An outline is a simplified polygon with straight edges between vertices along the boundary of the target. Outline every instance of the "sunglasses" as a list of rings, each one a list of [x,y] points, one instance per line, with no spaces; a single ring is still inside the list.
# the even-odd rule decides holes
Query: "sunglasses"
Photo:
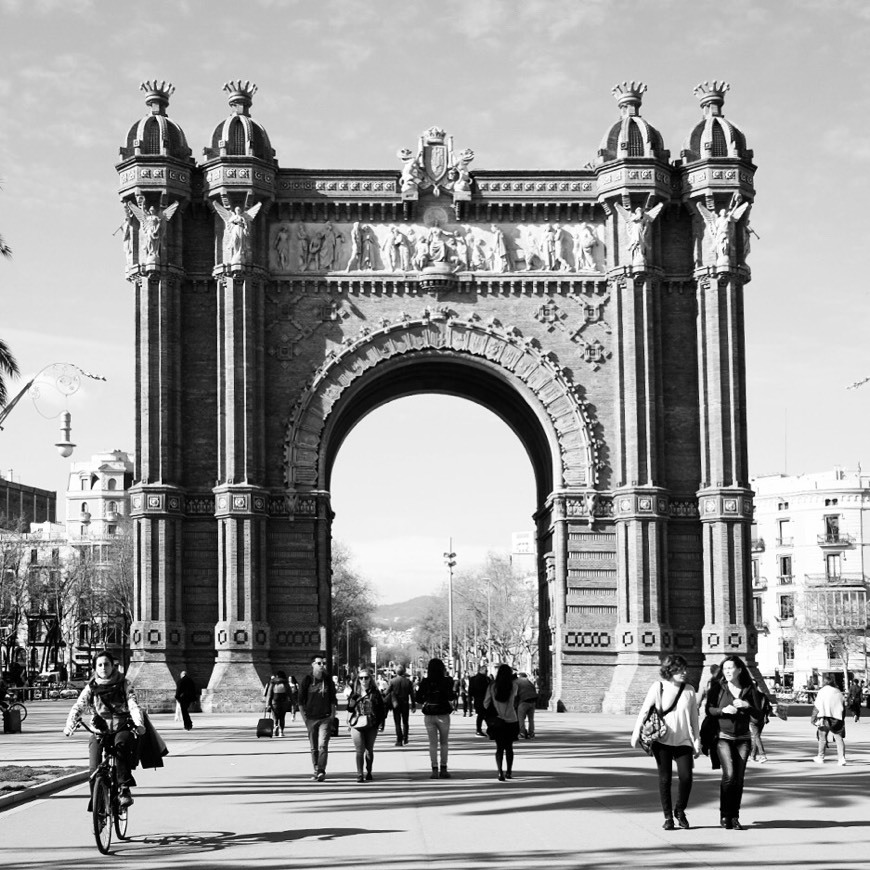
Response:
[[[321,667],[325,666],[325,662],[319,661],[314,661],[312,664],[315,666],[321,666]]]
[[[360,675],[359,680],[363,681],[362,680],[368,681],[372,678],[368,676],[361,676]]]

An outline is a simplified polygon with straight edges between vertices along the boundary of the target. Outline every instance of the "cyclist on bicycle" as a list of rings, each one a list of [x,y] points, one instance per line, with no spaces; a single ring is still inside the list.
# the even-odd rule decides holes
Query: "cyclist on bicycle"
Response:
[[[71,709],[64,730],[65,736],[71,736],[77,723],[85,712],[91,712],[91,727],[98,731],[115,733],[114,744],[116,751],[118,781],[121,788],[119,803],[124,808],[134,803],[129,789],[136,784],[131,771],[136,762],[135,755],[137,736],[145,733],[144,718],[137,702],[134,688],[118,670],[116,661],[109,651],[101,651],[94,658],[94,675],[88,682]],[[89,764],[91,775],[101,762],[101,744],[93,734],[89,744]]]

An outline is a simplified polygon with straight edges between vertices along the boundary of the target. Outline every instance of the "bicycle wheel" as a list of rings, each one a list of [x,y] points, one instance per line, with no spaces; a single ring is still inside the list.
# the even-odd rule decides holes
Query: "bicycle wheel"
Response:
[[[28,712],[26,707],[23,703],[19,702],[15,702],[9,705],[9,709],[18,711],[20,715],[20,721],[23,722],[27,717]]]
[[[112,817],[111,794],[108,780],[103,776],[99,776],[95,779],[93,788],[92,807],[94,834],[99,851],[103,854],[109,854],[112,835]]]
[[[126,835],[128,824],[129,807],[121,807],[116,800],[113,814],[115,831],[120,840],[126,839]]]

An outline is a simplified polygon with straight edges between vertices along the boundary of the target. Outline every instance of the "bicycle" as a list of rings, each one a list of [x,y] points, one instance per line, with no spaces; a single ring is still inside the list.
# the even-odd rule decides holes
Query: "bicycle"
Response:
[[[18,711],[20,715],[20,721],[24,722],[27,717],[28,712],[26,707],[23,702],[17,701],[13,701],[9,702],[4,700],[0,702],[0,714],[4,714],[8,711]]]
[[[126,835],[129,819],[129,806],[121,806],[119,802],[121,788],[118,781],[116,751],[114,740],[116,732],[93,729],[80,719],[75,727],[82,726],[99,740],[102,752],[102,761],[91,776],[91,803],[94,835],[99,851],[103,854],[108,854],[111,846],[113,826],[119,840],[127,839]]]

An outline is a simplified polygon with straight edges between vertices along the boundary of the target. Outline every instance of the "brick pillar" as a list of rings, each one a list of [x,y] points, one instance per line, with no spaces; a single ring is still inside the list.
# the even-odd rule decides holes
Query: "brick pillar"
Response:
[[[706,665],[718,664],[725,655],[737,654],[754,668],[757,639],[751,612],[751,590],[750,551],[752,512],[752,493],[748,485],[748,463],[746,442],[745,362],[742,281],[735,273],[709,268],[700,270],[697,276],[699,379],[701,415],[702,485],[698,493],[700,518],[702,523],[705,621],[701,643]]]
[[[618,410],[617,424],[614,502],[618,553],[617,622],[615,630],[617,661],[613,679],[602,704],[603,712],[625,712],[635,708],[645,694],[663,655],[672,644],[667,611],[667,546],[668,500],[663,478],[662,396],[660,282],[657,272],[634,272],[630,268],[611,277],[612,296],[616,306],[615,353],[617,369],[615,406]]]
[[[211,710],[256,706],[262,696],[262,685],[270,675],[269,651],[271,643],[268,619],[266,539],[268,518],[268,492],[262,488],[264,447],[263,342],[263,283],[257,272],[242,265],[217,268],[218,278],[218,484],[215,488],[215,516],[218,523],[218,620],[215,626],[216,663],[207,689],[204,707]]]

